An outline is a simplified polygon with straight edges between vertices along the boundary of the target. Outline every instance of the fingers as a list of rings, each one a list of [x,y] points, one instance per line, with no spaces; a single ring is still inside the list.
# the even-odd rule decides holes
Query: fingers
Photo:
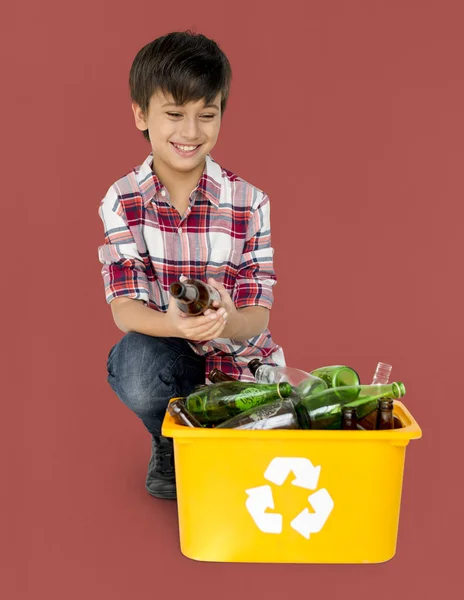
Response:
[[[192,318],[191,322],[188,323],[189,327],[184,330],[187,337],[192,340],[201,340],[212,339],[218,336],[219,334],[224,328],[227,322],[227,315],[225,310],[221,309],[220,311],[214,312],[210,315],[206,317],[198,317]]]
[[[223,320],[219,320],[210,330],[203,334],[203,336],[199,339],[204,340],[211,340],[220,337],[222,332],[226,326],[226,322]]]

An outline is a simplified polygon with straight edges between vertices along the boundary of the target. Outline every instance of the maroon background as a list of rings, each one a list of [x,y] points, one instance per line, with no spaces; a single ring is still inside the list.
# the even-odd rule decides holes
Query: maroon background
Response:
[[[122,599],[147,597],[250,598],[261,594],[267,600],[288,596],[368,599],[456,597],[462,551],[462,406],[462,216],[464,142],[463,3],[458,1],[366,1],[287,2],[272,9],[269,2],[86,2],[28,1],[5,6],[1,17],[2,101],[2,392],[1,435],[0,595],[6,599]],[[134,126],[126,80],[136,51],[159,35],[191,27],[216,39],[231,60],[235,78],[214,159],[270,194],[277,283],[271,321],[273,335],[285,348],[288,364],[309,369],[323,364],[346,363],[358,369],[364,383],[369,381],[378,359],[393,364],[393,378],[406,382],[408,406],[423,429],[424,437],[408,445],[397,555],[391,562],[374,566],[208,564],[191,561],[180,554],[175,503],[154,500],[145,493],[144,480],[149,453],[149,438],[140,422],[122,405],[106,383],[106,352],[120,337],[104,299],[97,249],[104,233],[96,210],[109,185],[145,158],[151,149]]]

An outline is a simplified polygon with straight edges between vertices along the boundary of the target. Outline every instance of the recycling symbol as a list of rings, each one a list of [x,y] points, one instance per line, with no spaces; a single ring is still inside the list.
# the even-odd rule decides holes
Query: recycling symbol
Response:
[[[309,459],[300,457],[275,457],[269,464],[264,474],[265,479],[279,486],[285,482],[291,472],[295,477],[290,484],[313,491],[317,488],[321,467],[314,467]],[[258,528],[265,533],[281,534],[283,527],[283,518],[281,514],[265,512],[268,508],[274,510],[274,500],[270,484],[244,490],[248,495],[245,505]],[[319,532],[327,520],[334,506],[334,502],[326,489],[322,488],[310,494],[308,500],[314,512],[310,512],[306,506],[291,522],[290,526],[308,540],[311,534]]]

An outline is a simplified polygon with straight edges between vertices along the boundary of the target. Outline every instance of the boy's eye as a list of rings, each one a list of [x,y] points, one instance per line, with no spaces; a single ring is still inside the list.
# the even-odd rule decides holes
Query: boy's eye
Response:
[[[168,112],[167,114],[171,117],[180,117],[183,116],[179,113]],[[215,115],[211,114],[207,114],[205,115],[201,115],[202,118],[210,119],[214,118]]]

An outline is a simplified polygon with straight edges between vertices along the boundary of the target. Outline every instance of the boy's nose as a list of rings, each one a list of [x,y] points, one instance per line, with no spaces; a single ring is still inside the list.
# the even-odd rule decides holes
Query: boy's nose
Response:
[[[194,142],[198,140],[199,130],[198,123],[194,120],[187,120],[187,119],[182,122],[182,126],[181,131],[182,139]]]

